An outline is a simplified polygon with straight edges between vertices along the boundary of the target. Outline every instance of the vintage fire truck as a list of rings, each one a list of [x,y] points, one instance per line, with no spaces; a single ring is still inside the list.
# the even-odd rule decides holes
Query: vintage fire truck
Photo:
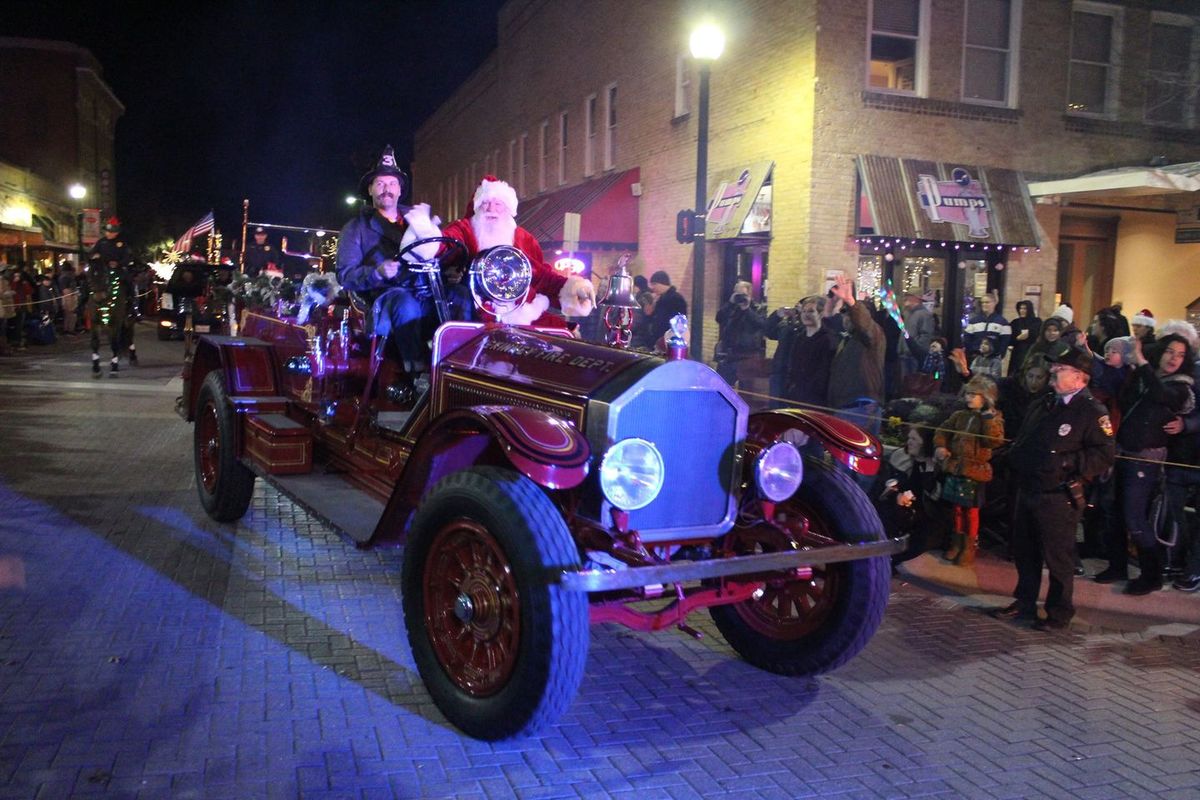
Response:
[[[682,336],[672,339],[667,357],[581,341],[558,329],[447,321],[433,335],[431,383],[414,405],[388,391],[400,372],[370,329],[369,310],[352,297],[334,302],[308,322],[246,311],[237,336],[202,336],[186,368],[179,412],[194,424],[194,463],[199,498],[210,517],[228,523],[244,515],[259,477],[364,547],[403,544],[402,608],[415,663],[434,702],[449,721],[473,737],[494,740],[531,733],[564,713],[578,690],[587,658],[590,623],[611,622],[646,631],[673,627],[697,637],[688,614],[706,608],[729,645],[751,664],[777,674],[809,676],[837,668],[862,650],[881,622],[889,593],[890,557],[904,542],[886,539],[879,518],[850,473],[872,474],[880,467],[880,443],[854,426],[818,412],[791,409],[756,413],[706,364],[687,359]],[[521,301],[532,272],[527,259],[514,248],[497,248],[476,258],[468,276],[476,302],[490,311]],[[606,301],[617,320],[612,339],[623,342],[620,319],[633,304],[624,270],[612,280]],[[440,272],[436,263],[413,266],[432,281]]]

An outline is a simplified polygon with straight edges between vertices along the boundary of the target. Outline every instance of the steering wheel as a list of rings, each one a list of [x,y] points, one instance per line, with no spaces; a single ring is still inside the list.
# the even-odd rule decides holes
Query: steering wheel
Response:
[[[399,251],[395,260],[400,261],[405,256],[418,248],[431,243],[441,243],[453,246],[452,251],[446,255],[451,255],[455,249],[464,257],[468,255],[466,248],[462,241],[456,238],[447,236],[437,236],[414,240]],[[418,265],[428,265],[434,262],[441,262],[442,258],[435,257],[434,259],[420,261]]]

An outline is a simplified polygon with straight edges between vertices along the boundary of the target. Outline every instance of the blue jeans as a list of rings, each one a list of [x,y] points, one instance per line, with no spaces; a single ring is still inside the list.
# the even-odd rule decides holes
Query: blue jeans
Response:
[[[1179,529],[1179,539],[1176,545],[1184,548],[1186,573],[1190,577],[1200,576],[1200,531],[1184,510],[1188,497],[1194,494],[1200,485],[1200,470],[1183,468],[1167,468],[1167,481],[1165,489],[1171,515]]]
[[[1150,504],[1159,486],[1162,474],[1162,464],[1122,459],[1118,459],[1116,465],[1117,497],[1125,532],[1136,546],[1149,549],[1157,547],[1156,536],[1149,518]],[[1122,563],[1121,557],[1110,552],[1110,563],[1115,556]]]

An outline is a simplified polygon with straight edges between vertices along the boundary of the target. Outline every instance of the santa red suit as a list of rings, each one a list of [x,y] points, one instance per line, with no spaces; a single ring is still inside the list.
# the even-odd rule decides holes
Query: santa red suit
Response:
[[[552,304],[569,316],[588,316],[594,305],[594,289],[590,281],[579,276],[561,274],[545,262],[540,245],[530,232],[515,224],[517,201],[515,191],[507,183],[486,175],[475,193],[471,213],[443,228],[442,235],[460,240],[466,249],[468,261],[472,260],[482,251],[501,245],[513,246],[522,251],[531,262],[533,274],[525,305],[500,317],[501,322],[549,327],[566,327],[562,316],[548,312]],[[453,253],[446,253],[452,259],[456,258]]]

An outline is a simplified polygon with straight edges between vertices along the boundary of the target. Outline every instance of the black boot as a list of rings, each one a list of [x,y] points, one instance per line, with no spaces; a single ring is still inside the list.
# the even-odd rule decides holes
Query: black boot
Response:
[[[1157,546],[1146,548],[1138,546],[1138,557],[1141,574],[1126,585],[1123,593],[1136,596],[1143,596],[1162,589],[1163,585],[1162,575],[1163,561]]]
[[[136,366],[138,363],[137,351],[131,347],[128,352],[128,361],[131,366]]]
[[[100,360],[98,356],[94,356],[92,360],[92,372],[94,376],[99,376],[101,372],[100,365]]]

